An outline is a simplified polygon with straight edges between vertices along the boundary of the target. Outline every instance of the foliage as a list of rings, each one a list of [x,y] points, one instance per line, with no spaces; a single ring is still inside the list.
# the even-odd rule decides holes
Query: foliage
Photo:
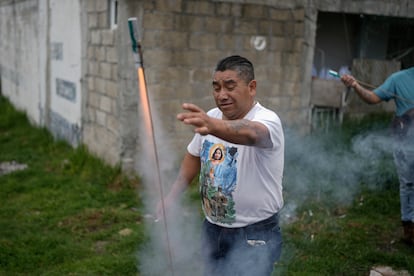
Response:
[[[84,145],[74,149],[64,142],[55,140],[46,129],[31,126],[24,113],[17,112],[5,98],[0,97],[0,162],[12,161],[28,165],[27,169],[0,176],[0,275],[139,275],[137,254],[138,248],[146,245],[152,224],[143,218],[143,207],[138,197],[142,190],[139,179],[126,178],[118,167],[110,167],[88,152]],[[389,266],[396,270],[405,269],[412,273],[414,269],[413,249],[400,242],[401,232],[399,217],[398,183],[390,152],[377,150],[382,146],[384,134],[389,121],[389,114],[380,114],[369,118],[345,120],[343,126],[328,133],[318,133],[302,136],[286,130],[286,155],[284,187],[286,205],[281,214],[281,222],[284,244],[281,261],[275,266],[275,275],[368,275],[371,268],[378,265]],[[198,187],[195,183],[186,195],[185,200],[200,210]]]

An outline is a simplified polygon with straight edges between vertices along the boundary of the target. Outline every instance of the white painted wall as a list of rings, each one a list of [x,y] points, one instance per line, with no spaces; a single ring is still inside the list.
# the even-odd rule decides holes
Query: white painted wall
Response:
[[[80,21],[81,15],[80,0],[36,0],[0,1],[0,73],[2,93],[10,100],[17,109],[25,112],[34,124],[48,127],[55,136],[65,140],[74,145],[78,145],[81,139],[81,102],[81,28]]]
[[[50,43],[51,51],[50,72],[51,110],[66,119],[69,124],[81,127],[81,55],[81,45],[80,4],[78,0],[50,0]],[[60,82],[65,87],[58,87],[56,82]]]
[[[48,110],[50,101],[49,95],[50,90],[48,85],[49,81],[49,62],[48,58],[49,50],[48,32],[49,14],[48,15],[49,7],[49,0],[40,0],[38,9],[39,15],[38,21],[39,23],[39,29],[42,30],[39,34],[39,42],[38,40],[39,47],[38,56],[37,54],[39,68],[38,73],[39,81],[38,79],[39,107],[39,123],[41,126],[45,126],[47,122],[47,114],[46,110]]]
[[[29,0],[25,1],[17,1],[12,5],[4,4],[0,5],[0,54],[1,65],[0,70],[1,77],[2,91],[18,109],[26,112],[31,121],[41,125],[42,119],[42,115],[41,110],[44,105],[44,97],[40,97],[44,91],[44,86],[46,75],[46,58],[47,48],[45,44],[47,33],[46,23],[47,17],[47,9],[44,8],[47,0]]]

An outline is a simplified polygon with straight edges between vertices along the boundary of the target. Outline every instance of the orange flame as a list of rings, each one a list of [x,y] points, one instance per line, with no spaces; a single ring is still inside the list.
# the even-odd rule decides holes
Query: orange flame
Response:
[[[154,131],[152,123],[150,107],[150,105],[147,91],[145,79],[144,70],[142,67],[139,67],[137,71],[138,76],[139,88],[140,97],[142,105],[143,111],[144,121],[147,135],[149,136],[148,139],[149,142],[153,142],[155,137],[154,136]]]

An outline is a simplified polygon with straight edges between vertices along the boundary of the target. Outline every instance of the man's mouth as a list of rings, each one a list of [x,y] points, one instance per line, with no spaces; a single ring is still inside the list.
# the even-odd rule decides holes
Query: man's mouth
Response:
[[[231,103],[221,103],[220,106],[222,108],[226,108],[231,106],[233,104]]]

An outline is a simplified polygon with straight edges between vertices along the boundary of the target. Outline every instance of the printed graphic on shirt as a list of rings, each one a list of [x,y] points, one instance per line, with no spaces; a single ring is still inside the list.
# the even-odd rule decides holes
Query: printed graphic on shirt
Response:
[[[222,143],[215,144],[207,140],[205,140],[203,144],[200,156],[201,160],[200,185],[200,190],[204,212],[213,221],[226,224],[232,224],[235,220],[235,206],[233,198],[233,193],[236,187],[237,175],[237,147],[225,147]]]

